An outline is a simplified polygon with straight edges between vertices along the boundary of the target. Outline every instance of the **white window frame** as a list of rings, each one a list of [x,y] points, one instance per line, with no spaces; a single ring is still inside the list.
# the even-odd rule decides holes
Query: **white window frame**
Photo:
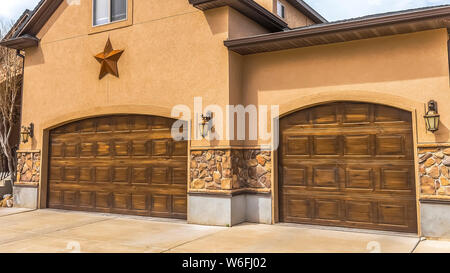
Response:
[[[282,18],[285,19],[286,15],[286,9],[284,5],[278,0],[277,1],[277,15]]]
[[[107,25],[119,22],[127,21],[129,16],[128,11],[129,0],[126,0],[126,9],[125,7],[126,17],[123,19],[115,21],[111,21],[112,16],[111,11],[111,0],[108,1],[108,6],[109,22],[102,24],[95,24],[95,1],[97,0],[92,0],[92,27],[95,27]]]

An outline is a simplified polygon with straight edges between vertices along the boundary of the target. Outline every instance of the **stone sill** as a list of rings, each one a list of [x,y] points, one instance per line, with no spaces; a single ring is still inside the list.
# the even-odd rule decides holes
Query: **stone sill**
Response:
[[[423,144],[418,144],[417,147],[420,148],[437,148],[446,147],[450,147],[450,143],[421,143]]]
[[[190,151],[193,152],[197,151],[220,150],[244,150],[242,149],[249,150],[254,150],[271,151],[272,149],[270,145],[266,145],[262,144],[263,145],[251,145],[247,146],[237,145],[231,145],[213,146],[215,147],[209,146],[191,146]]]
[[[423,196],[419,199],[420,203],[437,204],[441,204],[445,203],[446,204],[450,204],[450,196],[438,196],[426,195],[424,196]]]
[[[15,182],[14,185],[16,187],[24,187],[37,188],[39,187],[39,183],[37,182]]]
[[[17,150],[16,153],[39,153],[42,151],[38,150],[33,150],[29,149],[31,150]]]
[[[272,190],[268,189],[262,189],[242,188],[244,189],[230,190],[192,190],[188,191],[188,194],[193,194],[212,195],[219,195],[230,196],[242,194],[270,194]]]

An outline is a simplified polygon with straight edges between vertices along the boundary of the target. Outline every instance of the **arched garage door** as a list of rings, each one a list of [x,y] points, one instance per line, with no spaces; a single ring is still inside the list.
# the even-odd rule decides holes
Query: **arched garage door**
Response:
[[[291,114],[280,120],[281,142],[279,151],[280,211],[280,220],[286,222],[406,232],[417,232],[415,180],[411,113],[390,107],[366,103],[339,102],[314,107]]]
[[[171,137],[171,127],[174,120],[158,117],[134,115],[117,115],[88,119],[68,124],[50,131],[49,179],[48,190],[48,207],[61,209],[104,212],[174,218],[186,218],[187,198],[187,142],[175,142]]]

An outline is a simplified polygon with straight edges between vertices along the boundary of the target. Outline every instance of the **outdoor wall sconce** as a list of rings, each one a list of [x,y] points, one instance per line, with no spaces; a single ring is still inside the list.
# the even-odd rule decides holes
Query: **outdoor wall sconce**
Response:
[[[209,124],[212,118],[211,114],[209,115],[203,115],[202,113],[201,117],[201,121],[199,124],[200,133],[203,139],[204,138],[207,136],[207,135],[209,131]]]
[[[30,124],[28,127],[24,126],[22,126],[21,135],[23,144],[24,143],[28,143],[29,139],[34,137],[34,125],[35,124],[31,123]]]
[[[425,116],[424,117],[426,125],[427,130],[434,133],[435,132],[439,130],[440,115],[438,113],[437,106],[437,102],[433,100],[432,100],[428,102],[428,110]]]

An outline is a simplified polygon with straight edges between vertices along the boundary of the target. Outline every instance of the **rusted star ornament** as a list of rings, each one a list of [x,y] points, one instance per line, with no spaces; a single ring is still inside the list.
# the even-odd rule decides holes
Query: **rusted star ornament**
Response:
[[[108,40],[104,49],[104,52],[100,53],[95,56],[95,59],[101,64],[101,68],[100,72],[99,79],[101,79],[108,74],[111,74],[117,77],[119,77],[118,66],[117,64],[119,59],[124,51],[125,50],[114,50],[111,43],[109,37]]]

